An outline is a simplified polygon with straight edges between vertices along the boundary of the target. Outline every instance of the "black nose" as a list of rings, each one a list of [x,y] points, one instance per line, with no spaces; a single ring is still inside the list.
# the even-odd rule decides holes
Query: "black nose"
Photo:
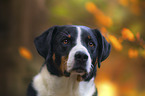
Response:
[[[88,59],[88,55],[84,54],[86,53],[80,52],[76,52],[75,56],[75,60],[81,62],[86,62]]]

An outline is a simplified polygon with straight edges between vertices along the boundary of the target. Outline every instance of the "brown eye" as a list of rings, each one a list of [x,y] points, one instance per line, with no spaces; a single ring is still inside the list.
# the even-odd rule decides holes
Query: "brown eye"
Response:
[[[65,44],[68,44],[70,42],[68,41],[70,40],[67,39],[63,40],[64,45]]]
[[[94,45],[94,42],[90,41],[89,41],[88,45],[91,47],[95,46]]]

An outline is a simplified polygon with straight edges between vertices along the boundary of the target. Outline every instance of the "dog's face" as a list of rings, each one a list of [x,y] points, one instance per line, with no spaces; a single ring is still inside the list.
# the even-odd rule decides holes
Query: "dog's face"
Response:
[[[98,63],[99,68],[100,66],[100,62],[106,59],[108,56],[110,52],[110,45],[101,34],[98,30],[89,28],[84,26],[66,25],[64,26],[56,26],[52,27],[45,32],[41,35],[35,39],[35,44],[37,49],[40,54],[40,55],[44,57],[46,61],[44,62],[47,64],[48,70],[49,71],[54,75],[62,76],[63,75],[72,74],[76,74],[82,76],[88,77],[92,77],[96,72],[96,64]]]

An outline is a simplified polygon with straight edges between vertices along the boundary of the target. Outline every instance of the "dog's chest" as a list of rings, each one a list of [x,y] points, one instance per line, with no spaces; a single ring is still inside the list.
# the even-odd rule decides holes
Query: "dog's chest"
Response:
[[[34,77],[33,82],[33,86],[37,91],[38,96],[79,96],[78,87],[79,83],[75,80],[73,80],[77,78],[75,77],[72,78],[60,77],[50,75],[48,71],[47,70],[46,66],[44,66],[40,73]]]
[[[76,80],[76,76],[72,76],[69,78],[63,77],[59,77],[50,75],[48,71],[47,70],[46,66],[44,66],[40,73],[34,77],[33,82],[33,86],[37,92],[37,96],[91,96],[91,93],[92,95],[94,90],[95,92],[95,87],[93,82],[87,83],[89,82],[85,83],[87,82],[81,82],[81,83]],[[85,93],[90,93],[88,94],[83,94]],[[90,91],[90,92],[87,91],[91,90]]]

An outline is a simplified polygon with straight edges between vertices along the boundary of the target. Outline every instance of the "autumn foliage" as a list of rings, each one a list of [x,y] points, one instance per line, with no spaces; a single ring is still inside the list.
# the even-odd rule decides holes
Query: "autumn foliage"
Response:
[[[138,51],[133,49],[129,49],[128,54],[130,58],[136,58],[138,55]]]
[[[110,41],[112,44],[112,45],[116,50],[120,51],[124,48],[123,47],[122,45],[116,37],[112,35],[109,35],[108,37]]]
[[[129,29],[125,28],[123,28],[122,31],[122,38],[125,39],[129,40],[130,41],[135,41],[134,35],[133,34]]]
[[[112,26],[112,22],[113,23],[111,18],[110,17],[105,15],[99,8],[98,9],[96,5],[95,7],[95,4],[91,2],[87,2],[86,5],[86,7],[87,11],[94,15],[94,16],[97,21],[97,23],[98,23],[106,27],[108,27]]]
[[[120,32],[121,36],[117,36],[117,37],[109,32],[108,32],[107,28],[108,28],[112,27],[113,23],[113,21],[110,17],[105,15],[104,12],[103,12],[92,2],[87,2],[85,6],[87,11],[93,15],[95,20],[96,20],[97,23],[95,24],[100,27],[102,27],[100,29],[102,33],[107,40],[109,42],[110,42],[115,49],[115,50],[120,51],[122,51],[124,46],[126,45],[123,45],[123,42],[127,42],[134,43],[134,44],[139,43],[141,47],[145,48],[145,45],[143,39],[140,38],[140,33],[138,32],[136,32],[136,36],[131,30],[127,28],[122,28],[122,30],[120,30]],[[119,3],[123,6],[129,8],[129,9],[133,14],[138,15],[140,14],[140,9],[138,5],[139,5],[139,4],[138,0],[119,0]],[[130,48],[128,50],[128,54],[129,58],[136,58],[140,55],[144,57],[145,57],[144,52],[143,50],[145,50],[145,49],[143,49],[139,52],[139,50],[135,48],[134,49]]]
[[[28,60],[31,60],[32,58],[32,54],[27,48],[23,47],[19,47],[19,54],[23,57]]]

